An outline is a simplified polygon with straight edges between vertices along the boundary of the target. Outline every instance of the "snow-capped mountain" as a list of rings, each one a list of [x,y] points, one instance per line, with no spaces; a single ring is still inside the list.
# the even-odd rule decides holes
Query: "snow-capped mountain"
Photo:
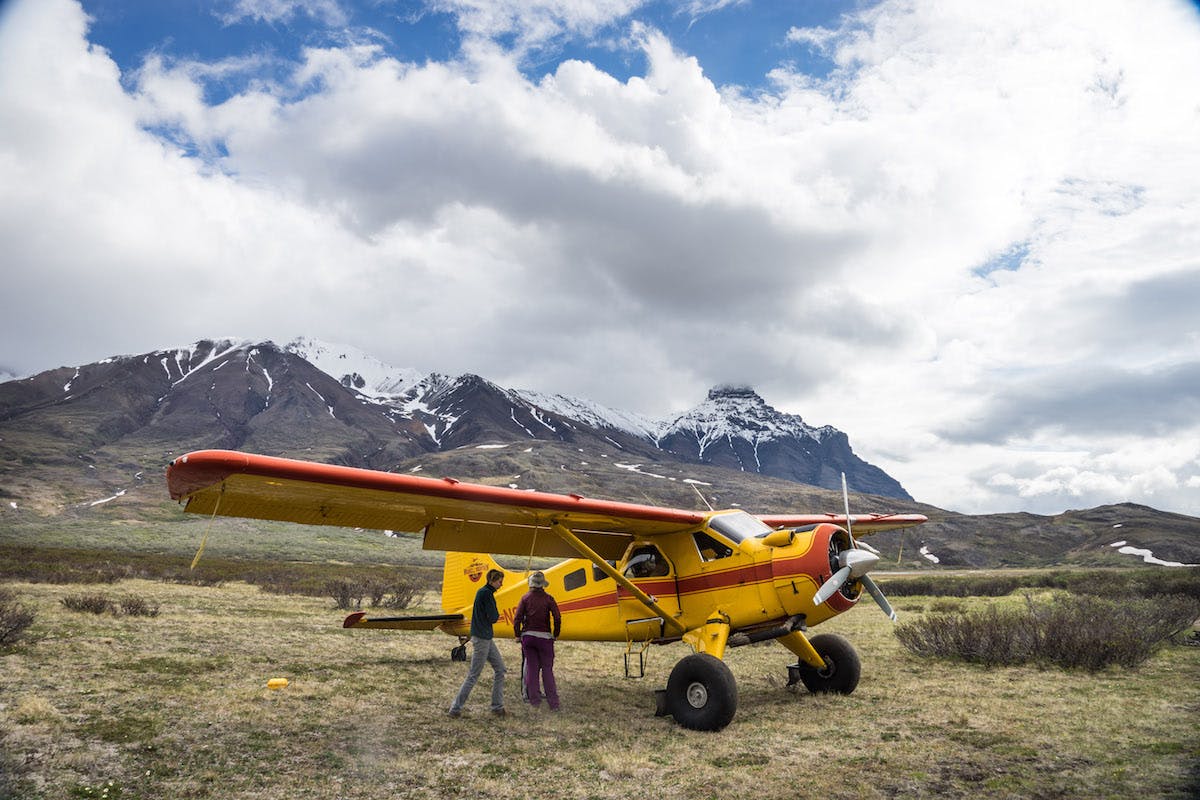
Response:
[[[712,389],[704,402],[665,425],[655,440],[659,447],[683,459],[778,477],[827,488],[839,488],[842,472],[857,491],[885,496],[912,499],[899,483],[882,471],[855,456],[844,433],[830,426],[814,427],[805,423],[801,417],[780,412],[770,406],[751,388],[743,386],[723,386]]]
[[[131,356],[116,356],[94,364],[47,371],[27,379],[0,384],[0,422],[9,432],[38,430],[84,449],[115,448],[145,455],[212,447],[249,450],[393,470],[419,455],[473,446],[549,441],[627,459],[699,463],[767,475],[834,489],[844,471],[853,490],[911,500],[899,483],[854,455],[844,434],[832,428],[808,426],[800,417],[777,412],[749,387],[718,387],[697,407],[671,419],[656,420],[575,397],[503,388],[477,375],[450,376],[391,366],[354,348],[299,337],[281,348],[274,343],[225,338]],[[65,416],[78,425],[47,424]]]
[[[355,348],[344,345],[334,345],[307,337],[297,337],[282,348],[304,359],[325,373],[337,379],[345,386],[368,396],[386,398],[403,394],[413,388],[427,376],[414,369],[393,367]]]
[[[97,509],[156,516],[166,500],[161,471],[172,458],[196,449],[225,448],[393,471],[420,471],[504,485],[684,507],[697,503],[696,484],[720,503],[751,501],[766,511],[839,509],[840,478],[842,471],[856,494],[850,501],[863,511],[931,511],[912,502],[895,480],[855,456],[844,433],[773,409],[749,387],[716,387],[692,410],[665,420],[649,419],[578,398],[503,388],[477,375],[426,374],[392,367],[354,349],[303,338],[280,346],[229,337],[53,370],[0,384],[0,524],[9,515],[97,514]],[[943,512],[921,529],[921,549],[883,533],[872,541],[891,551],[935,555],[943,566],[1014,566],[1080,559],[1089,564],[1121,549],[1186,563],[1200,562],[1195,519],[1126,504],[1050,517],[1017,514],[970,517]]]
[[[566,419],[571,419],[598,429],[609,429],[656,441],[663,426],[662,422],[639,414],[609,408],[593,401],[556,394],[548,394],[527,390],[513,390],[510,394],[529,405],[542,409]]]
[[[737,440],[746,442],[753,450],[755,472],[760,464],[757,454],[758,445],[786,438],[811,439],[819,442],[823,436],[835,434],[836,430],[831,427],[815,428],[807,424],[798,416],[781,413],[765,403],[752,388],[744,386],[721,386],[711,389],[704,402],[676,418],[663,428],[658,437],[659,441],[680,437],[695,440],[698,457],[703,458],[711,448]]]

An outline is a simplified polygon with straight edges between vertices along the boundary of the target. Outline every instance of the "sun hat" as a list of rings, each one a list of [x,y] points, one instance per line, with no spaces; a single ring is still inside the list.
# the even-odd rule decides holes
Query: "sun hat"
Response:
[[[528,583],[529,587],[535,589],[544,588],[549,584],[542,571],[535,571],[529,576]]]

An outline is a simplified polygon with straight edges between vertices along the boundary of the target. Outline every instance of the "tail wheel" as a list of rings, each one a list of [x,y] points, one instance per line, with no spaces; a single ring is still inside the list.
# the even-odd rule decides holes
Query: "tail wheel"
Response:
[[[860,658],[848,640],[836,634],[821,634],[811,638],[810,643],[825,662],[824,669],[817,669],[803,662],[798,663],[799,677],[809,691],[815,693],[827,692],[849,694],[855,690],[859,681],[861,670]]]
[[[666,710],[682,726],[693,730],[714,731],[724,728],[733,719],[737,704],[737,694],[736,683],[731,672],[724,662],[708,654],[701,653],[687,656],[677,663],[669,678],[666,693]]]

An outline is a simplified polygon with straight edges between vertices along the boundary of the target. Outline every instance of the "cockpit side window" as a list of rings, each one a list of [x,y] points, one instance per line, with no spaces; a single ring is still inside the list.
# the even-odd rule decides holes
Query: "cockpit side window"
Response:
[[[726,543],[702,531],[693,533],[694,540],[702,560],[706,562],[725,558],[733,555],[733,549]]]
[[[670,569],[670,564],[654,545],[644,545],[634,549],[628,560],[624,573],[627,577],[634,578],[660,577],[669,575]]]

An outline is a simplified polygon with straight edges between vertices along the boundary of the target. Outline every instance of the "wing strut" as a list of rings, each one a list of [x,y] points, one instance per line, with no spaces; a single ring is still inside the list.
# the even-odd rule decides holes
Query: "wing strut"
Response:
[[[582,556],[590,561],[655,613],[669,626],[676,630],[681,635],[686,633],[686,629],[672,616],[658,605],[655,599],[641,590],[585,544],[569,529],[556,520],[551,523],[551,530]]]

